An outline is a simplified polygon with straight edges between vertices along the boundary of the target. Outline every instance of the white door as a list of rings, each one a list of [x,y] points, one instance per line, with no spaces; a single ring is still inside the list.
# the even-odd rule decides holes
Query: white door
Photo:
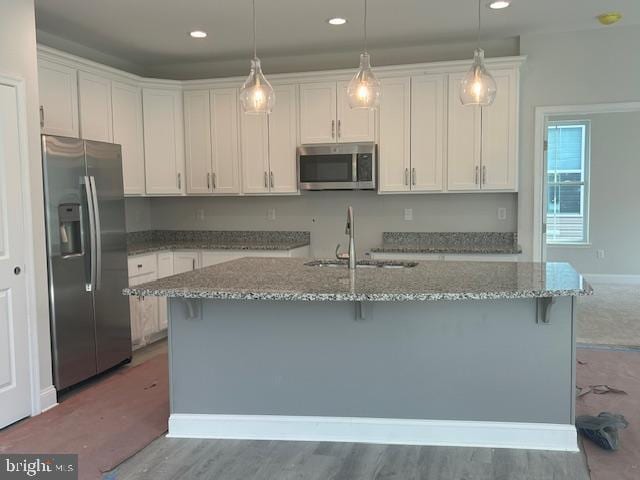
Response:
[[[113,142],[112,118],[111,81],[95,75],[80,71],[78,75],[79,108],[80,116],[80,134],[82,139],[106,142]]]
[[[384,192],[404,192],[409,191],[409,172],[411,161],[411,154],[410,150],[411,142],[410,136],[411,132],[411,78],[390,78],[381,80],[382,94],[379,109],[379,181],[379,191]]]
[[[518,136],[517,105],[516,71],[512,70],[492,71],[497,85],[497,94],[493,104],[482,108],[482,158],[481,162],[482,174],[482,190],[517,190],[517,140]]]
[[[448,190],[453,191],[470,191],[480,189],[480,163],[481,141],[481,106],[466,106],[462,104],[459,95],[459,85],[465,74],[461,74],[453,74],[449,76],[448,109],[448,154],[447,158]]]
[[[258,115],[241,113],[241,153],[242,161],[243,193],[269,193],[268,127],[268,120],[267,115]]]
[[[336,102],[336,82],[328,82],[324,83],[312,83],[300,85],[300,144],[313,144],[332,143],[336,142],[337,129]]]
[[[180,194],[184,192],[184,131],[182,93],[177,90],[143,89],[143,104],[146,188],[147,194],[169,195],[174,194]]]
[[[122,146],[123,181],[125,195],[144,195],[145,189],[144,148],[142,102],[142,95],[139,87],[117,82],[112,83],[113,142]]]
[[[297,163],[296,159],[297,137],[297,93],[295,85],[275,86],[274,89],[277,101],[273,111],[269,117],[269,143],[270,189],[271,193],[294,193],[298,192],[297,179]]]
[[[212,192],[212,174],[211,170],[212,162],[211,124],[209,91],[205,90],[184,92],[185,151],[186,171],[186,191],[190,194],[206,194]]]
[[[240,167],[238,108],[237,88],[226,88],[224,89],[215,89],[210,92],[211,104],[211,128],[212,150],[212,181],[213,193],[226,194],[240,194],[240,179],[239,175]]]
[[[38,59],[38,75],[42,133],[47,134],[74,137],[79,137],[78,111],[77,70],[52,62]]]
[[[411,121],[411,191],[441,191],[443,187],[443,181],[445,136],[446,88],[444,75],[425,75],[412,78]]]
[[[27,132],[19,132],[18,100],[17,89],[13,86],[2,84],[0,79],[0,287],[0,429],[31,414],[31,408],[27,314],[27,302],[25,276],[20,270],[24,270],[24,236],[22,194],[21,187],[21,157],[19,135]]]
[[[337,141],[341,143],[358,142],[371,142],[375,141],[375,110],[367,109],[352,109],[349,104],[347,92],[348,82],[339,82],[337,85]]]

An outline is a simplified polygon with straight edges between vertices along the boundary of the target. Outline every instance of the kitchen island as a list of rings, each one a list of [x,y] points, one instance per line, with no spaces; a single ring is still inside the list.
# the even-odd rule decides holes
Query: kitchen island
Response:
[[[244,258],[126,289],[125,294],[170,297],[169,345],[171,410],[168,436],[199,438],[270,439],[499,447],[577,451],[574,423],[575,386],[575,297],[590,294],[592,289],[570,265],[561,263],[457,262],[432,261],[387,268],[364,265],[353,270],[298,258]]]

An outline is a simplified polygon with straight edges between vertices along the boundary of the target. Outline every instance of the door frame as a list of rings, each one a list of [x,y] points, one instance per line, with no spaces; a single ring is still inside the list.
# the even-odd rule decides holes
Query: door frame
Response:
[[[5,74],[0,72],[0,84],[15,88],[16,94],[18,121],[18,140],[20,152],[19,156],[21,176],[22,203],[23,209],[22,215],[24,236],[24,275],[26,291],[26,305],[29,359],[31,410],[31,416],[42,413],[40,379],[39,348],[38,342],[39,336],[37,321],[37,308],[35,274],[35,246],[33,232],[33,223],[30,178],[28,120],[25,79]]]
[[[532,241],[534,262],[541,262],[545,260],[543,241],[544,197],[544,189],[545,185],[544,176],[544,163],[545,157],[544,142],[546,137],[545,130],[548,117],[552,115],[577,115],[607,113],[620,113],[640,111],[640,100],[630,102],[606,103],[575,105],[541,106],[535,108],[534,160],[534,188]]]

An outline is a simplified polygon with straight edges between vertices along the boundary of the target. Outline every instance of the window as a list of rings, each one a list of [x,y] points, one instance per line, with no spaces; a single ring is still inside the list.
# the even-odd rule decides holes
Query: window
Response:
[[[589,198],[588,194],[589,178],[589,121],[563,121],[561,122],[549,122],[547,131],[547,244],[582,244],[588,242],[588,212]]]

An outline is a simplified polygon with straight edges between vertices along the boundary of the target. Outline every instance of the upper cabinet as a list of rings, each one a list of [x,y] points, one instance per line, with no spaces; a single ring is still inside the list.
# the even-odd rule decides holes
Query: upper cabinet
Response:
[[[75,137],[79,137],[78,109],[77,70],[55,62],[39,59],[38,64],[41,131],[45,134]]]
[[[211,130],[210,104],[209,91],[204,90],[184,92],[185,153],[186,169],[186,191],[190,194],[206,194],[211,192],[211,166],[212,151],[210,134]]]
[[[363,109],[351,109],[348,103],[347,88],[349,82],[324,82],[321,83],[300,84],[300,143],[305,144],[361,142],[375,141],[375,111]]]
[[[145,183],[144,152],[142,97],[141,87],[114,81],[111,85],[111,91],[113,126],[113,142],[121,145],[122,151],[123,181],[125,195],[142,195],[146,194]]]
[[[80,135],[82,139],[106,142],[113,142],[113,129],[111,87],[111,80],[81,71],[78,74],[79,111],[80,115]]]
[[[250,194],[289,194],[298,192],[297,183],[296,151],[297,145],[297,114],[298,108],[297,89],[295,85],[274,86],[276,98],[276,104],[273,111],[270,115],[253,115],[241,113],[241,147],[243,182],[243,192]]]
[[[182,92],[178,89],[167,89],[143,88],[143,110],[146,193],[153,195],[177,195],[185,192],[184,168],[185,170],[184,153],[185,144],[184,139],[183,106]]]
[[[498,89],[494,104],[485,107],[463,106],[458,96],[459,86],[464,74],[453,74],[449,76],[448,127],[448,191],[471,191],[476,190],[499,191],[517,191],[517,151],[518,129],[517,107],[518,101],[517,70],[512,69],[492,70]]]

